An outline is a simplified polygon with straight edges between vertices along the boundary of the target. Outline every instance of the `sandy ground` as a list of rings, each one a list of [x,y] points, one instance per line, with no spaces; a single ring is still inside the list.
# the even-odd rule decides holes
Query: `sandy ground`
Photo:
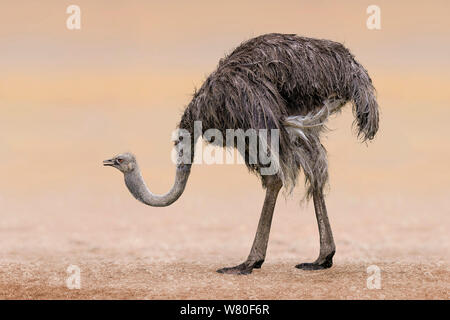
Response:
[[[322,271],[303,271],[293,268],[295,264],[314,259],[318,249],[318,238],[312,206],[299,206],[298,201],[280,201],[277,207],[266,262],[261,269],[248,276],[221,275],[214,271],[219,268],[242,262],[249,250],[257,221],[263,193],[241,198],[235,197],[233,203],[188,191],[183,200],[168,209],[146,208],[127,196],[121,200],[104,198],[97,202],[107,206],[101,210],[93,200],[87,202],[82,192],[72,196],[84,200],[80,207],[90,207],[90,211],[81,209],[73,211],[62,203],[43,214],[29,215],[43,203],[33,199],[13,216],[2,214],[1,229],[0,298],[5,299],[338,299],[449,299],[450,272],[448,261],[448,221],[439,214],[449,205],[448,200],[438,199],[432,212],[422,200],[406,205],[397,199],[375,198],[368,202],[330,195],[328,205],[337,245],[335,264],[331,269]],[[381,271],[381,289],[367,289],[367,267],[377,265]],[[70,275],[66,269],[71,265],[79,266],[81,273],[81,289],[71,289],[66,286],[66,280]],[[196,201],[185,201],[194,197]]]

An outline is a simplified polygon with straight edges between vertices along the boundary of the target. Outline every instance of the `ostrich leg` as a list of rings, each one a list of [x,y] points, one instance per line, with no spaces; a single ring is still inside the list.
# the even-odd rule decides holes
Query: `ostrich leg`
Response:
[[[274,209],[278,194],[282,186],[281,180],[272,176],[268,176],[267,181],[267,189],[263,207],[254,241],[249,255],[246,261],[243,263],[234,267],[228,267],[217,270],[218,273],[233,274],[250,274],[254,268],[260,268],[265,259],[271,225]]]
[[[332,266],[332,259],[335,253],[335,245],[328,217],[323,194],[321,190],[317,190],[313,192],[313,198],[316,216],[317,219],[320,237],[320,252],[319,256],[315,262],[311,263],[303,263],[296,265],[296,268],[307,270],[317,270],[329,268]]]

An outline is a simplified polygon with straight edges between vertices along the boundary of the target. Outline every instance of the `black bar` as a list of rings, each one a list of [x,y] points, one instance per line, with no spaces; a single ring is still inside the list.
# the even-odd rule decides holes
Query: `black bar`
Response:
[[[283,319],[322,318],[341,316],[362,318],[371,317],[383,317],[392,316],[393,312],[398,312],[403,316],[413,315],[421,311],[446,314],[449,306],[448,301],[341,301],[327,300],[323,301],[269,300],[162,300],[138,301],[65,301],[44,301],[0,301],[0,309],[5,316],[11,311],[14,316],[19,316],[25,313],[35,315],[40,314],[79,317],[83,319],[87,316],[91,317],[98,316],[103,318],[107,316],[122,317],[138,316],[143,319],[271,319],[283,317]]]

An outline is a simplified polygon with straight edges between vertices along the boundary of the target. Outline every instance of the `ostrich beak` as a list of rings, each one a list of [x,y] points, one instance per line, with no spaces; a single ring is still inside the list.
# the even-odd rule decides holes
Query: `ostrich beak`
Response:
[[[114,159],[107,159],[109,160],[104,160],[103,163],[104,166],[113,166],[115,163]]]

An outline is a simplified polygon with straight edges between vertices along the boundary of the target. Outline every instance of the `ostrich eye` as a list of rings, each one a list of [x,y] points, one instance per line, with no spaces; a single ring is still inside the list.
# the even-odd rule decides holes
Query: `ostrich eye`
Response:
[[[116,160],[120,163],[124,163],[122,162],[125,160],[121,159]]]

